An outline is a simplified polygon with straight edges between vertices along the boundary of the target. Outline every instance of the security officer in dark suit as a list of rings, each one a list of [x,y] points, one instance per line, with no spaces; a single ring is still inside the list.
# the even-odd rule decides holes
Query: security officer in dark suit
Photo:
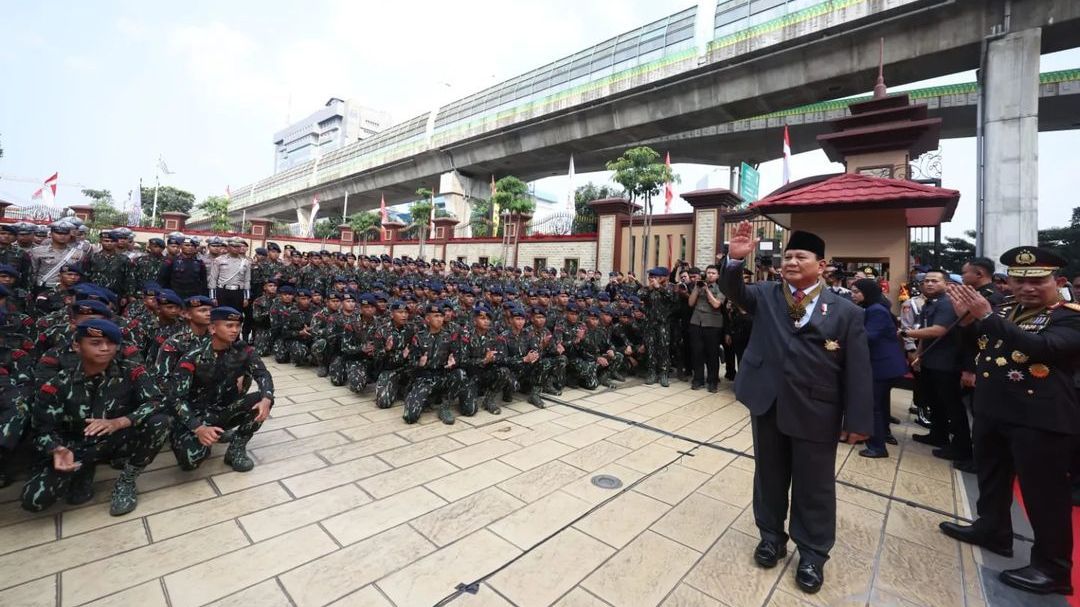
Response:
[[[872,369],[862,310],[853,303],[826,289],[821,277],[826,264],[824,241],[813,233],[794,231],[789,238],[780,270],[785,282],[764,281],[748,285],[742,279],[743,259],[756,248],[751,223],[743,221],[730,240],[728,259],[724,260],[720,285],[725,295],[755,317],[735,386],[736,397],[750,409],[755,457],[753,509],[761,540],[754,552],[755,562],[769,569],[786,555],[788,535],[785,529],[790,494],[791,518],[790,535],[799,549],[800,561],[796,571],[796,583],[803,592],[816,593],[824,582],[824,566],[836,537],[836,500],[834,470],[838,439],[854,444],[869,437],[873,427]]]
[[[183,237],[181,244],[181,251],[179,255],[166,259],[159,271],[157,281],[162,287],[173,290],[183,299],[193,295],[206,295],[208,287],[208,275],[206,265],[196,254],[198,249],[194,240],[189,237]]]
[[[1011,508],[1014,476],[1018,478],[1034,537],[1029,566],[1005,571],[998,576],[1003,583],[1032,593],[1071,595],[1072,542],[1070,473],[1072,454],[1080,428],[1080,399],[1072,381],[1080,366],[1080,305],[1061,300],[1054,273],[1067,262],[1050,250],[1025,245],[1005,252],[999,261],[1008,266],[1009,284],[1014,297],[995,307],[973,287],[956,285],[948,291],[957,313],[977,341],[973,439],[979,489],[976,522],[969,526],[944,521],[939,527],[946,535],[1008,557],[1012,555]]]

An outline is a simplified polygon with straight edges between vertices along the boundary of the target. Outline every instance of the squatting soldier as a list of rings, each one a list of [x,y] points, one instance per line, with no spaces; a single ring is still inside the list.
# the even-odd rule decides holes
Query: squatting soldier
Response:
[[[376,384],[376,405],[380,408],[390,408],[395,400],[404,396],[404,390],[411,378],[411,369],[408,364],[409,350],[413,334],[413,328],[408,321],[409,313],[405,302],[398,300],[389,303],[390,315],[390,322],[381,328],[377,334],[376,343],[381,344],[383,349],[380,358],[380,370]]]
[[[352,291],[346,291],[341,294],[341,311],[332,317],[329,331],[337,337],[336,351],[328,355],[328,376],[332,385],[337,386],[346,385],[348,378],[347,362],[344,357],[341,350],[342,339],[350,325],[359,322],[360,316],[357,310],[357,302],[356,293]]]
[[[138,342],[143,344],[142,350],[145,354],[148,361],[156,361],[158,350],[168,338],[184,329],[186,325],[180,317],[184,303],[177,293],[169,289],[162,289],[158,295],[158,311],[156,324],[146,324],[142,341]]]
[[[363,294],[360,299],[360,316],[346,323],[342,334],[341,351],[347,374],[347,382],[351,391],[359,393],[364,390],[370,381],[378,376],[376,344],[376,333],[379,327],[375,317],[376,303],[373,294]]]
[[[275,281],[271,280],[264,283],[261,295],[255,299],[251,306],[253,324],[252,341],[258,355],[263,356],[270,355],[273,343],[272,336],[272,324],[271,309],[276,301],[277,285]]]
[[[69,290],[81,281],[84,273],[78,264],[65,264],[59,271],[59,282],[54,287],[39,292],[35,298],[32,310],[36,315],[46,315],[66,307],[69,303],[64,300],[70,295]]]
[[[283,364],[289,362],[289,348],[283,336],[289,316],[295,305],[296,289],[291,285],[287,284],[278,288],[278,299],[271,305],[270,312],[272,352],[276,362]]]
[[[25,335],[6,324],[0,331],[0,487],[5,487],[11,484],[13,476],[5,464],[6,456],[16,449],[25,434],[29,423],[28,396],[27,391],[32,389],[32,358],[24,348],[26,341]],[[7,290],[0,287],[0,295]]]
[[[644,334],[647,358],[645,384],[655,384],[658,378],[662,387],[669,387],[670,347],[670,317],[676,301],[676,296],[668,284],[668,268],[657,267],[648,270],[648,285],[644,293],[646,316]]]
[[[531,326],[527,329],[535,335],[541,347],[542,364],[548,369],[546,376],[546,382],[542,387],[542,391],[559,395],[565,382],[567,363],[564,347],[560,340],[555,339],[553,332],[547,328],[546,308],[534,305],[530,310]]]
[[[184,302],[185,309],[183,313],[186,319],[186,326],[166,339],[158,350],[157,355],[152,367],[155,376],[164,382],[170,381],[181,357],[186,353],[196,349],[209,339],[210,314],[214,304],[211,299],[205,296],[196,295],[187,298]]]
[[[93,319],[77,325],[74,347],[79,356],[78,362],[64,367],[56,377],[39,384],[32,409],[32,425],[40,457],[22,492],[22,508],[34,512],[45,510],[63,495],[71,505],[84,503],[92,499],[95,466],[98,462],[119,458],[127,461],[112,491],[110,514],[117,516],[133,511],[137,502],[136,478],[153,460],[168,436],[169,418],[163,409],[161,393],[142,365],[115,357],[122,338],[119,328],[109,320]]]
[[[403,419],[409,424],[416,423],[425,407],[433,405],[438,400],[438,418],[445,424],[454,424],[454,416],[450,409],[450,401],[458,400],[461,413],[467,417],[475,414],[475,403],[468,403],[465,373],[457,364],[455,353],[458,346],[453,335],[444,329],[442,307],[438,304],[428,304],[425,308],[425,327],[413,337],[409,349],[409,361],[414,373],[410,389],[406,396]]]
[[[300,366],[311,364],[310,347],[312,339],[311,326],[314,310],[311,306],[311,292],[306,289],[298,289],[296,293],[296,306],[286,309],[280,337],[276,343],[274,353],[276,361],[280,363],[291,362],[295,365]]]
[[[193,471],[210,455],[211,446],[219,441],[226,430],[236,429],[223,460],[237,472],[249,472],[255,464],[246,451],[246,445],[268,416],[274,401],[274,380],[252,348],[239,340],[243,317],[241,312],[233,308],[219,307],[211,310],[210,340],[204,340],[198,348],[184,355],[177,366],[175,386],[170,398],[176,417],[171,436],[171,446],[180,468]],[[259,387],[257,392],[242,394],[238,387],[243,385],[244,378],[250,378]]]
[[[540,395],[541,389],[545,385],[550,367],[545,367],[542,357],[543,347],[535,334],[525,330],[526,318],[528,314],[524,308],[516,305],[509,308],[510,327],[499,336],[506,350],[506,364],[515,380],[516,388],[528,393],[528,402],[539,408],[544,408],[544,403]],[[514,388],[508,388],[503,391],[503,402],[511,402]]]
[[[335,320],[340,316],[341,302],[341,293],[331,292],[326,298],[326,307],[313,315],[312,326],[313,341],[311,349],[312,357],[317,367],[317,377],[324,377],[328,375],[330,360],[337,355],[340,345],[341,334],[334,330]]]
[[[476,399],[481,396],[484,409],[493,414],[499,414],[501,409],[494,399],[513,384],[513,379],[508,368],[503,365],[505,358],[505,347],[491,327],[491,322],[494,312],[487,306],[482,304],[475,307],[473,314],[474,322],[467,334],[462,336],[461,354],[462,366],[467,375],[469,409],[476,411]]]

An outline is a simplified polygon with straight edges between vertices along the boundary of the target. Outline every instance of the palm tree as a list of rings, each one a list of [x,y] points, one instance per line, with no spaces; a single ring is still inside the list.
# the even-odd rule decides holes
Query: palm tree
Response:
[[[498,208],[500,213],[505,217],[509,218],[525,214],[531,214],[535,209],[535,202],[529,197],[527,184],[514,176],[506,176],[497,181],[495,185],[495,193],[492,197],[492,208]],[[507,259],[510,246],[510,239],[506,237],[503,244],[503,258]],[[509,234],[504,226],[503,231],[505,235]],[[520,235],[515,231],[515,241]],[[516,258],[513,263],[516,265]]]
[[[606,168],[614,173],[612,180],[622,186],[630,201],[631,210],[636,202],[641,199],[644,203],[644,239],[641,266],[641,275],[645,275],[652,222],[652,199],[666,182],[678,182],[678,177],[672,173],[671,169],[661,161],[661,156],[654,150],[646,145],[629,149],[617,159],[607,163]],[[631,212],[630,231],[631,242],[633,234],[633,215]]]
[[[410,208],[410,215],[412,219],[412,225],[418,229],[419,237],[419,248],[418,257],[422,259],[424,254],[425,241],[434,209],[433,190],[426,188],[420,188],[415,191],[418,199]]]
[[[381,226],[381,218],[380,214],[373,211],[366,211],[364,212],[359,212],[349,216],[347,223],[353,230],[355,234],[361,238],[362,242],[362,253],[366,255],[366,246],[370,237],[378,233]]]

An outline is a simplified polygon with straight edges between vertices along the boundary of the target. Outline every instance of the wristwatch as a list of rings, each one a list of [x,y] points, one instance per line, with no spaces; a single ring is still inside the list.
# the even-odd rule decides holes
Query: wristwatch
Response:
[[[901,338],[905,339],[909,337],[908,333],[908,329],[901,329],[900,334]]]

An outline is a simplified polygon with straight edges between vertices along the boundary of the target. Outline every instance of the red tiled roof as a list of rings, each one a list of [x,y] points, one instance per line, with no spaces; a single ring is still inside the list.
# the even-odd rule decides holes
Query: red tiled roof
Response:
[[[902,179],[882,178],[848,173],[836,176],[801,187],[780,191],[754,203],[750,207],[764,214],[806,211],[835,210],[856,210],[882,208],[907,208],[910,226],[933,225],[950,220],[960,196],[957,190],[936,187]],[[941,209],[939,214],[914,211],[929,208]]]

